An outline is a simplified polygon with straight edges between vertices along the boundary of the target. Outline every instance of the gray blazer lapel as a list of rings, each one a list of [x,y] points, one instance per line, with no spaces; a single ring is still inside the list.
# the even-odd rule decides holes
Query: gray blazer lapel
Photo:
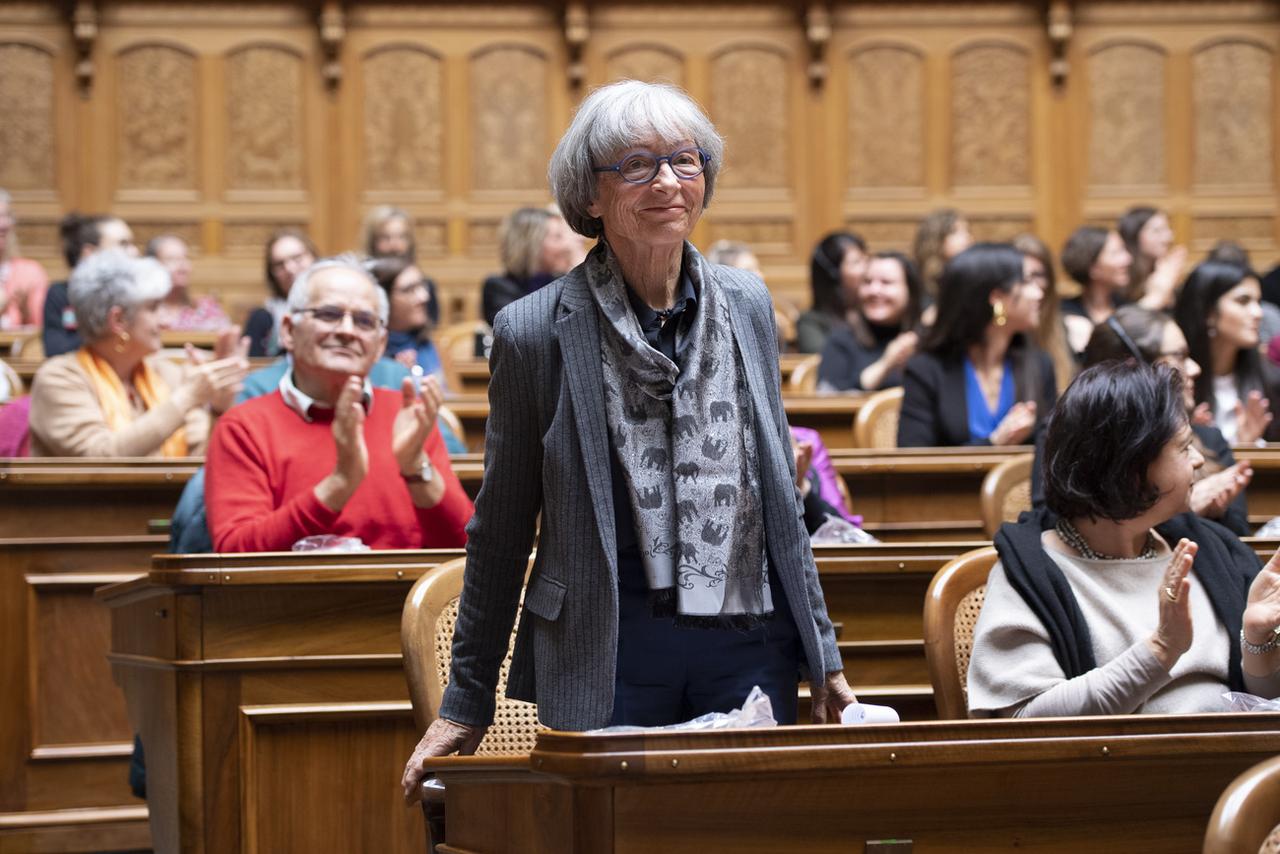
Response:
[[[765,374],[764,367],[765,362],[754,329],[739,300],[726,299],[728,303],[732,327],[737,343],[741,349],[748,386],[757,422],[764,418],[776,422],[776,415],[768,405],[771,396],[768,389],[771,378]],[[757,430],[758,439],[769,441],[768,435],[777,435],[779,426],[775,422],[763,437]]]
[[[605,412],[599,331],[597,310],[587,294],[580,293],[586,284],[567,283],[560,305],[570,312],[556,321],[555,332],[562,353],[584,467],[597,524],[611,569],[616,574],[617,545],[613,502],[608,427]]]

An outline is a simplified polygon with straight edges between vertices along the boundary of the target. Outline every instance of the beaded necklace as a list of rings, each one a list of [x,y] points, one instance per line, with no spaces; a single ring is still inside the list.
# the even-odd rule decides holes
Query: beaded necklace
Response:
[[[1076,528],[1065,519],[1059,519],[1055,525],[1055,529],[1062,541],[1086,559],[1095,560],[1126,560],[1130,559],[1145,560],[1155,558],[1157,551],[1157,542],[1153,533],[1148,530],[1144,548],[1136,558],[1123,558],[1118,556],[1099,553],[1092,548]]]

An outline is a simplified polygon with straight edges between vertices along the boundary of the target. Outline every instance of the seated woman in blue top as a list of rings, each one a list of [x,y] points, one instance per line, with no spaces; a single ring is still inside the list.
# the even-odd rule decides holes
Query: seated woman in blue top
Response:
[[[922,351],[907,361],[898,435],[899,447],[926,447],[972,445],[1015,445],[1030,443],[1035,429],[1057,396],[1052,360],[1029,341],[1027,334],[1037,328],[1043,292],[1039,282],[1024,280],[1022,254],[1008,244],[979,243],[956,256],[944,270],[940,282],[937,320],[924,341]]]
[[[426,277],[412,261],[403,256],[388,256],[371,261],[371,272],[380,285],[387,292],[390,308],[386,349],[382,358],[394,360],[412,371],[417,366],[425,374],[436,374],[443,386],[444,380],[440,358],[431,338],[433,326],[429,316],[430,295]]]

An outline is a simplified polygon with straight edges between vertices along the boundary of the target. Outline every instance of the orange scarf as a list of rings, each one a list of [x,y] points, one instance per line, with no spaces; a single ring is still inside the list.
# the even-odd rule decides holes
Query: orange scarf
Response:
[[[134,420],[133,410],[128,394],[116,372],[107,362],[85,346],[76,352],[78,362],[92,382],[107,425],[114,432],[122,430]],[[132,377],[132,383],[147,412],[161,404],[168,398],[169,388],[159,375],[143,360],[135,370]],[[161,447],[161,456],[168,458],[179,458],[188,456],[188,446],[184,428],[180,427],[166,439]]]

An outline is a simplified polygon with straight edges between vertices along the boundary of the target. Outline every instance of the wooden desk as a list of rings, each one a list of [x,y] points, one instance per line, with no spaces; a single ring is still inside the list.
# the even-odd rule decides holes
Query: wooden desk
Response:
[[[509,760],[450,757],[432,763],[447,789],[447,852],[540,852],[610,854],[637,852],[864,852],[986,852],[1031,850],[1049,852],[1199,852],[1206,824],[1218,795],[1234,776],[1280,748],[1280,713],[924,723],[868,727],[806,727],[651,735],[541,734],[531,758]],[[907,840],[911,844],[872,850],[867,843],[879,840]]]
[[[399,649],[399,614],[410,584],[428,568],[461,552],[422,551],[324,555],[220,555],[156,557],[148,576],[98,593],[112,609],[111,665],[128,701],[130,720],[143,737],[156,793],[151,802],[156,849],[170,851],[303,850],[280,834],[315,823],[326,842],[308,851],[418,851],[421,817],[398,806],[396,786],[403,763],[420,735],[414,729]],[[842,647],[855,674],[854,687],[867,699],[893,703],[909,718],[933,715],[919,637],[923,591],[936,566],[971,544],[824,547],[820,567],[833,618],[842,624]]]
[[[96,587],[132,579],[146,572],[152,554],[165,550],[166,537],[66,537],[7,539],[0,542],[0,769],[0,852],[137,850],[151,847],[145,803],[131,796],[126,782],[133,732],[126,715],[123,695],[113,681],[106,655],[110,645],[110,613],[93,595]]]
[[[186,482],[202,463],[200,459],[167,460],[147,458],[107,459],[75,458],[0,459],[0,538],[32,536],[145,534],[150,520],[169,518]]]
[[[6,329],[0,330],[0,357],[6,357],[11,353],[14,345],[33,337],[39,337],[41,329],[37,326],[31,326],[12,329]]]

